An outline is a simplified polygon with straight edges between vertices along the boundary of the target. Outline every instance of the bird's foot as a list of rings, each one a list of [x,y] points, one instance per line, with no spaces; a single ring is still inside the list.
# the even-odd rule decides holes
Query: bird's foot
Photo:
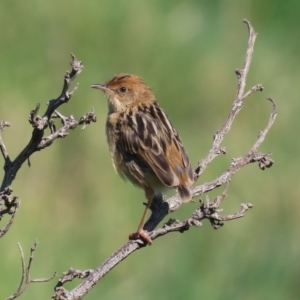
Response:
[[[146,232],[142,229],[143,230],[139,230],[135,233],[133,233],[129,235],[129,239],[132,240],[140,238],[149,245],[153,244],[151,239]]]

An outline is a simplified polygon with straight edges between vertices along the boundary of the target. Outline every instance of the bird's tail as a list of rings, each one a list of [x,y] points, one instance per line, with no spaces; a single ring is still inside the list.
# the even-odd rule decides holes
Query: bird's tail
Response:
[[[191,201],[192,197],[189,189],[186,187],[182,185],[179,185],[177,189],[180,197],[183,203],[187,203],[187,202]]]

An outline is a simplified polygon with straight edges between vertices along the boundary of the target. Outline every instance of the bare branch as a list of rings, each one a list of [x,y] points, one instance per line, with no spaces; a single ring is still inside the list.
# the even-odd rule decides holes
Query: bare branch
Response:
[[[252,148],[253,151],[257,151],[258,148],[262,143],[264,141],[267,134],[274,123],[277,115],[277,111],[275,101],[270,98],[266,99],[271,102],[272,106],[272,112],[269,119],[268,123],[266,127],[263,131],[261,131],[258,138],[256,142]]]
[[[11,197],[12,191],[11,187],[8,187],[4,189],[4,191],[0,192],[0,221],[2,217],[2,216],[6,214],[10,215],[10,219],[8,223],[2,228],[0,230],[0,238],[6,233],[7,233],[14,220],[18,208],[20,204],[20,200],[16,197]]]
[[[31,248],[29,261],[27,266],[27,268],[25,263],[24,252],[19,242],[18,246],[21,256],[22,273],[20,285],[15,293],[7,298],[5,299],[7,300],[11,300],[15,299],[21,295],[28,287],[31,283],[43,282],[47,282],[53,279],[56,275],[56,273],[54,273],[51,277],[47,278],[35,279],[30,279],[30,271],[31,267],[34,257],[34,253],[38,244],[36,240],[34,244]]]
[[[5,145],[2,139],[2,132],[5,128],[6,127],[10,127],[10,123],[6,121],[0,121],[0,149],[5,162],[5,166],[9,165],[11,162]]]
[[[251,24],[248,20],[244,19],[243,22],[247,25],[249,33],[248,45],[247,48],[246,55],[243,68],[242,70],[236,70],[236,74],[238,78],[238,87],[236,97],[236,99],[241,99],[243,94],[244,94],[244,90],[246,85],[246,81],[250,66],[254,49],[255,42],[257,35],[257,34],[254,30]]]
[[[243,101],[245,99],[254,93],[258,91],[263,91],[264,87],[262,86],[264,85],[258,84],[253,87],[247,92],[246,92],[242,98]]]
[[[17,201],[18,198],[14,197],[15,201],[15,205],[14,210],[12,210],[11,216],[9,221],[4,227],[0,229],[0,238],[7,233],[11,226],[14,221],[16,214],[18,208],[20,204],[20,201]],[[6,212],[1,213],[1,215],[5,213]]]
[[[76,278],[80,279],[84,279],[88,277],[89,275],[93,273],[93,269],[92,271],[91,269],[82,271],[77,269],[72,268],[66,272],[63,273],[63,277],[60,278],[55,288],[55,292],[51,299],[63,299],[68,296],[68,292],[63,286],[64,283],[67,282],[74,280]]]
[[[102,264],[98,268],[94,270],[90,270],[89,269],[90,273],[87,278],[74,289],[69,292],[65,289],[62,289],[61,282],[58,283],[56,287],[55,293],[52,298],[56,300],[78,299],[82,299],[84,295],[86,295],[91,288],[102,278],[114,267],[136,250],[142,246],[136,241],[129,241],[123,246],[116,251]]]
[[[21,152],[14,161],[7,164],[6,163],[5,174],[1,187],[0,191],[3,191],[3,189],[11,184],[15,177],[18,171],[24,162],[35,152],[41,150],[40,144],[43,138],[44,133],[45,129],[47,129],[49,125],[51,126],[50,122],[52,115],[57,108],[63,104],[68,102],[71,98],[74,92],[75,91],[69,92],[70,85],[76,77],[82,70],[83,66],[81,62],[77,60],[75,56],[72,54],[72,59],[71,64],[72,68],[71,72],[67,71],[64,77],[64,83],[62,91],[60,95],[55,99],[49,101],[46,111],[42,117],[38,115],[40,108],[40,104],[37,104],[36,108],[30,112],[30,116],[29,121],[33,127],[32,138],[28,144]]]
[[[251,163],[258,162],[260,169],[268,168],[272,166],[273,162],[270,158],[270,153],[258,153],[257,149],[261,145],[274,122],[276,117],[276,106],[273,100],[269,99],[273,107],[267,126],[260,133],[250,150],[242,157],[232,159],[231,163],[227,170],[213,181],[204,183],[198,186],[194,187],[191,191],[193,198],[200,196],[225,184],[223,192],[212,201],[209,201],[208,196],[206,202],[201,204],[191,215],[188,219],[181,221],[171,219],[161,228],[154,230],[159,223],[170,213],[178,209],[182,204],[180,198],[176,195],[165,200],[160,197],[155,197],[150,208],[152,213],[145,225],[143,229],[149,233],[149,237],[153,240],[172,232],[178,232],[182,233],[186,231],[191,227],[201,227],[203,219],[208,219],[211,225],[214,229],[218,229],[222,227],[225,221],[231,221],[243,217],[248,210],[254,206],[250,203],[246,204],[241,204],[241,209],[232,214],[225,215],[221,215],[219,207],[227,197],[228,187],[234,174],[245,166]],[[195,172],[195,181],[202,174],[210,162],[219,155],[225,153],[225,146],[220,146],[231,127],[234,120],[244,105],[244,100],[255,92],[263,90],[263,85],[257,84],[244,94],[246,80],[252,57],[255,41],[257,34],[253,29],[249,21],[244,20],[248,27],[249,33],[248,45],[245,58],[243,69],[236,70],[238,81],[237,93],[230,112],[225,122],[215,134],[212,146],[206,157],[199,162]],[[56,292],[52,299],[60,299],[69,300],[82,299],[92,288],[97,283],[112,269],[124,259],[135,251],[146,246],[144,241],[138,239],[129,241],[111,255],[106,261],[93,271],[89,270],[90,273],[85,280],[69,292],[62,287],[62,280],[56,285]]]
[[[213,146],[205,158],[199,161],[198,165],[195,171],[195,180],[197,180],[204,171],[210,162],[219,155],[225,152],[223,147],[220,146],[225,136],[229,131],[235,118],[242,108],[243,107],[245,98],[249,96],[254,92],[263,90],[263,86],[259,84],[253,88],[243,96],[247,77],[251,61],[254,48],[255,42],[257,35],[249,21],[245,20],[243,22],[247,24],[249,32],[248,45],[245,58],[243,69],[239,69],[235,71],[238,78],[238,86],[236,96],[232,106],[231,110],[227,119],[220,129],[216,133],[214,136]]]
[[[5,173],[0,189],[0,193],[5,191],[12,183],[16,176],[18,171],[26,160],[28,164],[30,167],[30,161],[29,159],[32,154],[45,148],[51,145],[55,139],[61,138],[67,136],[70,130],[75,128],[79,125],[83,125],[83,129],[92,122],[96,122],[96,116],[94,110],[92,110],[77,120],[73,116],[67,117],[62,117],[56,110],[62,105],[69,102],[78,87],[78,83],[72,91],[70,91],[71,85],[73,81],[81,72],[83,68],[82,62],[76,59],[75,55],[71,54],[72,59],[71,64],[72,70],[65,73],[63,86],[61,94],[55,99],[50,100],[43,116],[39,116],[40,104],[37,104],[35,108],[29,113],[29,123],[33,126],[32,136],[28,144],[12,162],[2,139],[1,134],[5,127],[11,126],[8,122],[0,122],[0,149],[5,161],[4,167]],[[10,220],[4,228],[0,230],[0,237],[4,235],[9,229],[15,217],[16,209],[20,204],[15,201],[5,202],[5,192],[2,198],[0,198],[0,219],[5,214],[11,211],[13,212]],[[58,117],[62,120],[62,127],[57,130],[54,121],[54,119]],[[44,137],[47,128],[50,130],[50,135]],[[14,205],[15,209],[11,210],[11,209]]]

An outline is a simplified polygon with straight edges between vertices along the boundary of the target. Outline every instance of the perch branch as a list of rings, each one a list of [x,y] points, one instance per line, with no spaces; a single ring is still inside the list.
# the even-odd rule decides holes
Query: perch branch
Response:
[[[191,192],[194,198],[210,191],[225,184],[224,192],[211,201],[207,198],[206,202],[201,204],[191,215],[188,219],[181,221],[171,219],[161,228],[154,230],[160,221],[168,214],[178,209],[181,205],[180,198],[176,195],[165,200],[159,197],[155,197],[151,206],[152,213],[144,228],[148,233],[152,241],[171,232],[185,232],[191,227],[198,227],[202,226],[202,220],[208,219],[211,225],[214,229],[218,229],[223,226],[224,222],[234,220],[243,217],[248,210],[254,206],[250,203],[246,204],[241,204],[241,208],[235,213],[221,216],[219,206],[227,196],[227,192],[232,176],[243,167],[251,163],[258,162],[260,168],[264,169],[272,166],[273,162],[270,158],[270,153],[258,153],[257,149],[261,145],[274,122],[276,117],[276,106],[273,100],[269,99],[273,107],[267,126],[259,135],[252,147],[245,156],[239,158],[233,159],[227,171],[220,175],[214,180],[210,182],[204,183],[192,189]],[[206,157],[199,162],[195,172],[195,180],[197,180],[212,160],[219,155],[225,153],[225,148],[221,144],[232,125],[235,118],[244,105],[244,100],[255,92],[263,90],[263,85],[257,84],[244,94],[246,80],[250,65],[255,42],[257,34],[253,29],[249,21],[243,20],[247,25],[249,33],[248,45],[245,59],[243,69],[236,70],[238,81],[237,93],[230,112],[227,119],[214,136],[212,147]],[[124,259],[135,251],[146,246],[145,242],[139,239],[129,241],[116,251],[101,265],[94,270],[89,272],[88,277],[70,292],[63,288],[61,282],[58,282],[55,293],[52,299],[60,299],[69,300],[82,299],[92,288],[97,283],[113,268]]]

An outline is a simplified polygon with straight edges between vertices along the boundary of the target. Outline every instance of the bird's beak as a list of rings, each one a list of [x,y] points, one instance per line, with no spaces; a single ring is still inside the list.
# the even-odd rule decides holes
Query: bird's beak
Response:
[[[104,91],[102,92],[107,92],[111,90],[109,89],[103,84],[94,84],[89,87],[97,89]]]

